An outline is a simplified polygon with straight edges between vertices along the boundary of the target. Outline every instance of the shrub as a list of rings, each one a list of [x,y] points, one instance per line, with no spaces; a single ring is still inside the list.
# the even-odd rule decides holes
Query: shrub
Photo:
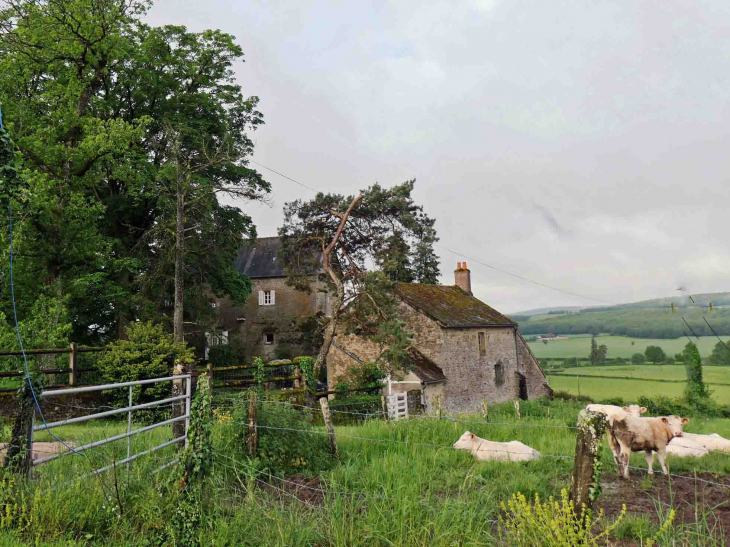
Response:
[[[185,344],[175,342],[172,335],[164,334],[162,326],[148,323],[134,323],[127,330],[128,339],[116,341],[111,344],[112,349],[104,354],[97,362],[101,378],[104,383],[118,383],[170,376],[172,374],[175,361],[180,360],[187,364],[193,364],[193,353]],[[169,381],[133,387],[133,405],[160,399],[169,396],[171,388]],[[128,402],[128,390],[115,389],[105,392],[110,402],[116,406],[126,406]]]
[[[633,353],[631,360],[632,364],[643,364],[645,360],[645,358],[644,354],[640,353],[635,353],[634,355]]]
[[[379,389],[383,386],[382,381],[388,375],[378,367],[377,363],[358,363],[357,365],[350,368],[347,375],[349,382],[354,389],[367,388],[371,387],[375,389]]]
[[[245,351],[241,342],[232,341],[231,343],[217,346],[213,346],[208,349],[208,361],[215,367],[221,367],[239,365],[245,363]]]
[[[332,465],[332,459],[329,452],[329,441],[327,435],[315,433],[308,417],[288,404],[277,402],[268,402],[264,400],[260,402],[257,410],[258,438],[258,453],[259,467],[277,475],[290,475],[304,468],[314,472],[326,469]],[[249,391],[239,396],[241,402],[235,406],[232,423],[235,431],[232,449],[240,453],[245,453],[249,434],[248,425],[248,403]]]
[[[337,425],[342,425],[360,422],[370,417],[381,417],[382,409],[381,394],[357,394],[349,393],[344,397],[337,396],[337,398],[330,402],[330,406],[333,422]]]
[[[293,356],[293,351],[291,346],[287,344],[278,344],[275,349],[274,353],[275,359],[291,359]]]
[[[524,547],[597,547],[602,539],[607,537],[620,523],[626,512],[625,504],[621,513],[614,522],[609,524],[597,535],[593,530],[603,523],[604,517],[602,510],[596,519],[589,511],[582,519],[577,516],[573,503],[569,498],[567,489],[562,489],[560,503],[550,497],[547,502],[541,502],[537,494],[532,505],[522,493],[514,494],[506,504],[502,501],[501,506],[505,515],[499,517],[499,538],[505,537],[513,545]]]
[[[573,401],[591,403],[595,402],[590,397],[583,395],[575,395],[571,393],[564,391],[557,391],[553,393],[553,398],[569,401]]]
[[[573,367],[578,366],[578,360],[575,356],[570,358],[566,358],[564,362],[564,366],[567,367],[571,366]]]

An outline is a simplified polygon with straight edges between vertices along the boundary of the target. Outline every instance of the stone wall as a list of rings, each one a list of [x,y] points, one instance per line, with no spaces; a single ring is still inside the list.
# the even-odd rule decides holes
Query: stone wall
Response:
[[[553,398],[553,390],[549,387],[544,373],[539,366],[538,361],[519,332],[517,335],[517,344],[520,351],[520,358],[522,365],[522,370],[527,382],[528,399],[543,397]]]
[[[291,348],[291,356],[311,353],[312,349],[305,346],[300,325],[302,321],[310,318],[318,312],[327,313],[329,295],[323,287],[314,287],[310,293],[299,291],[285,284],[285,278],[253,279],[253,291],[243,307],[234,307],[228,297],[217,301],[220,307],[221,328],[229,331],[229,342],[236,337],[240,338],[245,342],[246,360],[250,361],[253,357],[260,357],[266,361],[276,358],[276,348],[285,345]],[[275,303],[271,305],[259,305],[258,292],[275,290]],[[270,344],[264,340],[267,333],[273,334],[274,342]]]
[[[408,330],[414,334],[412,345],[441,368],[447,379],[443,384],[428,390],[434,394],[438,391],[442,394],[443,409],[445,413],[476,412],[481,411],[481,404],[485,399],[490,403],[502,402],[519,398],[519,381],[514,327],[464,328],[442,328],[434,321],[401,301],[398,310],[399,317],[408,324]],[[544,376],[527,347],[527,355],[523,349],[521,359],[528,389],[528,399],[549,395]],[[338,344],[364,361],[374,360],[379,353],[379,346],[354,335],[338,335],[336,339]],[[354,363],[353,359],[333,346],[328,357],[328,380],[330,387]],[[485,354],[480,353],[478,338],[480,332],[485,335]],[[431,407],[430,392],[427,396],[427,407]],[[498,386],[498,377],[503,381]]]
[[[100,392],[88,392],[65,396],[57,396],[39,399],[42,412],[47,422],[50,422],[110,410],[101,403],[102,397]],[[0,417],[7,420],[14,420],[19,408],[17,394],[13,392],[0,393]]]

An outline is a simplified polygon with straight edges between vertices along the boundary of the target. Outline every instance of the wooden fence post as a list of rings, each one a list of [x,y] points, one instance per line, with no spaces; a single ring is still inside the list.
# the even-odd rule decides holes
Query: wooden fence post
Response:
[[[514,403],[515,414],[517,418],[517,419],[521,419],[520,410],[520,405],[519,400],[515,400]]]
[[[335,433],[331,418],[329,406],[326,396],[319,399],[324,421],[330,441],[330,449],[331,453],[334,458],[338,458],[338,446],[337,448]]]
[[[381,404],[382,412],[383,416],[387,423],[388,420],[389,421],[390,416],[388,410],[385,396],[381,395]]]
[[[13,427],[11,441],[7,449],[4,466],[19,474],[30,476],[32,468],[33,450],[33,430],[36,405],[32,392],[27,380],[23,378],[23,383],[18,392],[18,399],[19,409]],[[40,398],[43,385],[43,379],[36,376],[31,378],[36,397]]]
[[[69,361],[69,386],[72,387],[77,385],[78,378],[77,365],[77,345],[74,341],[70,344]]]
[[[250,390],[249,409],[249,426],[248,449],[249,454],[252,458],[256,456],[258,442],[257,433],[257,419],[258,393],[254,390]]]
[[[213,367],[211,362],[207,363],[207,378],[208,388],[211,398],[213,395]]]
[[[485,400],[482,402],[483,416],[484,420],[487,421],[489,420],[488,409],[488,402],[489,401]]]
[[[185,379],[177,379],[172,381],[172,397],[181,396],[185,394]],[[172,415],[174,419],[185,415],[185,400],[180,400],[172,403]],[[178,438],[185,435],[185,420],[174,421],[172,425],[173,438]],[[173,370],[173,375],[177,376],[185,373],[184,365],[182,361],[176,361]],[[185,440],[180,440],[177,447],[181,450],[185,447]]]
[[[303,374],[301,369],[298,363],[296,363],[295,366],[293,375],[298,377],[294,381],[294,387],[295,389],[300,388],[303,384]]]
[[[590,510],[595,499],[599,480],[600,444],[606,428],[606,415],[583,410],[578,415],[576,448],[570,497],[574,504],[576,512],[579,518],[583,518],[585,511]]]
[[[548,405],[547,410],[547,420],[550,421],[551,415],[550,407]]]

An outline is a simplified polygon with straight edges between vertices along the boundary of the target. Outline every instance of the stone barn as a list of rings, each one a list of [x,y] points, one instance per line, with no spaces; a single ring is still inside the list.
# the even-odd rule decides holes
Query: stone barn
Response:
[[[483,400],[491,403],[551,396],[552,392],[536,359],[518,331],[518,324],[472,295],[470,273],[465,263],[459,263],[455,273],[455,285],[449,286],[403,283],[397,285],[395,291],[398,301],[398,315],[412,334],[412,369],[403,377],[391,382],[389,388],[392,393],[421,390],[427,409],[432,409],[436,395],[441,396],[443,409],[450,413],[480,411]],[[377,345],[357,335],[338,333],[327,360],[328,382],[331,387],[357,361],[374,361],[380,352]]]

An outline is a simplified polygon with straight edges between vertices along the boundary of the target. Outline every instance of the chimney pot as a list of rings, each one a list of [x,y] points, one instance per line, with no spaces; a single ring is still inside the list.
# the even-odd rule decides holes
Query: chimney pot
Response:
[[[467,268],[466,262],[463,263],[459,262],[457,264],[457,268],[454,273],[455,275],[455,285],[459,287],[470,295],[473,295],[471,288],[470,272]]]

